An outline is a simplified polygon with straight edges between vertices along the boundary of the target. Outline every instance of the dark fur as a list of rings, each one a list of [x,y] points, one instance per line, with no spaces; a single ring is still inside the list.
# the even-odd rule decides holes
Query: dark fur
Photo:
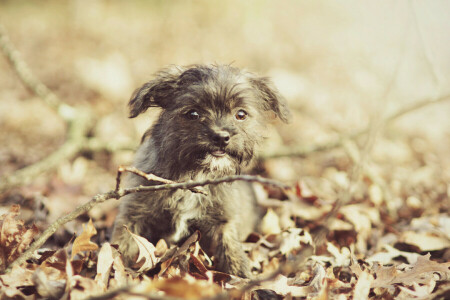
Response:
[[[259,77],[230,66],[199,65],[185,68],[172,67],[159,72],[154,79],[135,91],[129,103],[131,118],[136,117],[150,107],[159,107],[163,109],[158,121],[144,136],[135,158],[135,166],[142,171],[177,181],[225,176],[239,173],[253,161],[256,147],[263,137],[268,113],[272,112],[282,120],[287,122],[288,110],[282,98],[267,78]],[[249,262],[239,242],[253,229],[257,220],[251,190],[247,184],[237,183],[206,186],[208,197],[183,190],[132,194],[123,198],[111,241],[118,244],[127,265],[133,265],[138,251],[136,244],[122,227],[126,224],[131,231],[145,237],[155,244],[161,237],[170,243],[180,243],[196,229],[202,233],[201,246],[215,255],[217,270],[244,277],[250,276]],[[149,185],[147,181],[135,175],[129,175],[128,186]],[[235,116],[240,109],[248,113],[246,120],[238,120]],[[198,119],[189,118],[193,109],[199,114]],[[224,156],[212,155],[218,151]]]

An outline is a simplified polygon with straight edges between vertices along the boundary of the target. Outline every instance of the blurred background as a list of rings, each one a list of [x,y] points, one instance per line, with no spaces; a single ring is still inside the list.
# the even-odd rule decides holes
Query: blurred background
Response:
[[[64,102],[76,108],[86,108],[94,113],[94,121],[88,135],[110,145],[130,145],[113,151],[87,151],[64,160],[55,168],[44,173],[25,186],[4,190],[0,195],[0,215],[13,203],[21,203],[23,218],[42,227],[97,194],[114,188],[117,166],[130,163],[141,136],[157,113],[151,110],[136,119],[127,119],[127,102],[134,89],[150,79],[153,73],[168,64],[222,63],[229,64],[271,77],[288,102],[294,117],[289,125],[275,123],[263,152],[325,143],[369,127],[376,129],[373,147],[363,151],[371,171],[362,173],[363,183],[355,200],[368,199],[389,213],[393,219],[448,212],[450,172],[450,103],[446,101],[424,107],[386,124],[381,121],[392,113],[416,102],[437,99],[450,94],[450,1],[238,1],[155,1],[133,0],[126,1],[98,0],[42,1],[0,0],[0,22],[34,74]],[[58,114],[24,86],[3,55],[0,62],[0,176],[6,176],[49,155],[66,141],[67,124]],[[301,181],[326,204],[335,201],[338,189],[349,185],[351,170],[354,164],[347,148],[338,147],[324,152],[313,152],[303,157],[285,157],[264,160],[260,168],[264,175],[290,183]],[[117,205],[117,201],[111,201],[89,212],[98,227],[110,227],[114,218],[114,210],[106,209]],[[69,223],[64,230],[72,232],[81,224]],[[353,144],[362,149],[364,136]]]

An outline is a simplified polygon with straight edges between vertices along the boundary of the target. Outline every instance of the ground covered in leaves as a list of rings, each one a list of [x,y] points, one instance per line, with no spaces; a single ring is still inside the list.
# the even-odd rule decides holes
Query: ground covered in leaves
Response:
[[[450,71],[449,50],[447,8],[432,7],[370,7],[370,13],[356,2],[343,7],[298,1],[274,3],[258,1],[228,1],[218,5],[206,0],[194,6],[187,2],[129,1],[129,5],[100,0],[87,6],[81,1],[33,3],[26,1],[0,1],[0,19],[30,69],[65,103],[78,110],[88,110],[92,117],[85,134],[90,144],[13,188],[1,184],[22,168],[41,162],[70,139],[70,126],[60,110],[53,110],[39,97],[25,88],[6,58],[0,60],[0,106],[0,299],[6,299],[180,299],[450,299],[450,101],[442,101],[396,115],[397,111],[428,99],[448,98]],[[94,207],[90,211],[63,225],[23,264],[8,268],[40,234],[58,219],[98,194],[114,190],[118,165],[130,165],[140,137],[156,114],[154,110],[135,120],[128,120],[125,105],[134,88],[149,79],[151,73],[166,65],[232,61],[237,65],[271,76],[292,109],[292,121],[289,125],[275,124],[269,128],[267,141],[261,148],[261,158],[253,172],[289,185],[290,189],[284,190],[255,183],[254,187],[264,214],[259,230],[248,237],[243,246],[251,261],[254,279],[244,279],[214,271],[214,257],[208,257],[199,246],[200,235],[196,232],[180,247],[174,248],[161,241],[154,245],[139,236],[132,236],[141,249],[136,269],[125,268],[117,248],[108,242],[119,201],[113,199]],[[330,215],[338,202],[340,208]]]

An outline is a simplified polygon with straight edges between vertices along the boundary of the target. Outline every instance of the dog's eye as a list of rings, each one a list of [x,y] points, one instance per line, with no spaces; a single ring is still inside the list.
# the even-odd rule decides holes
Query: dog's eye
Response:
[[[239,110],[235,115],[235,118],[240,121],[242,121],[246,119],[248,115],[248,113],[247,112],[243,110]]]
[[[186,117],[191,120],[196,120],[200,118],[200,117],[199,113],[195,110],[190,110],[190,111],[186,113]]]

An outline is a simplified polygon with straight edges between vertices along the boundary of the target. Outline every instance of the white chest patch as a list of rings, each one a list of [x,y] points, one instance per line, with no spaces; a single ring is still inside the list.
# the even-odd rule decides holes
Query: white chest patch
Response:
[[[202,205],[202,200],[200,195],[192,193],[189,193],[184,197],[174,204],[174,208],[175,213],[172,221],[175,228],[175,232],[169,237],[170,242],[176,243],[177,242],[188,235],[188,222],[191,220],[200,218],[204,209]]]

